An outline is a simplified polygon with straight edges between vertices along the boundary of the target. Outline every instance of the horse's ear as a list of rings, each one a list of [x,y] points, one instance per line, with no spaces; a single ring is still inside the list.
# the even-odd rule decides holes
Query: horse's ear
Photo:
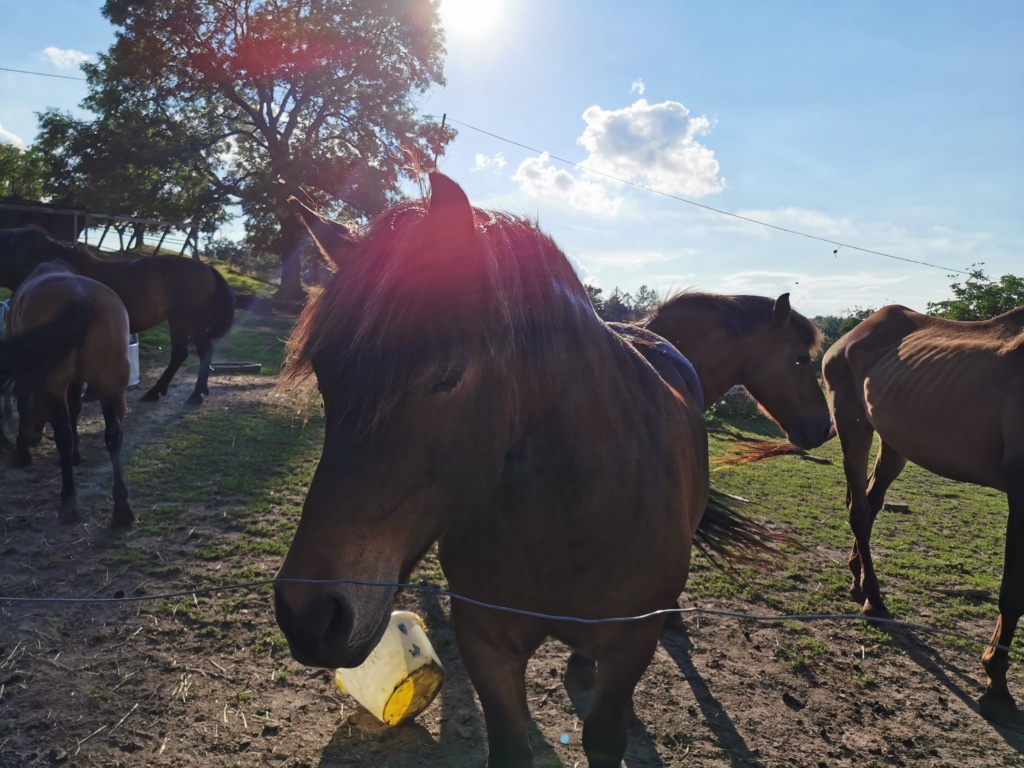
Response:
[[[443,174],[433,171],[429,176],[431,191],[429,207],[430,217],[436,221],[442,222],[444,227],[450,231],[467,233],[473,231],[475,225],[472,207],[465,193],[460,186]]]
[[[789,297],[789,293],[783,293],[775,302],[773,311],[774,323],[777,327],[785,326],[789,321],[791,313],[791,309]]]
[[[356,238],[345,225],[323,217],[308,207],[297,198],[293,196],[288,199],[306,227],[321,253],[339,267],[343,265],[344,258],[355,244]]]

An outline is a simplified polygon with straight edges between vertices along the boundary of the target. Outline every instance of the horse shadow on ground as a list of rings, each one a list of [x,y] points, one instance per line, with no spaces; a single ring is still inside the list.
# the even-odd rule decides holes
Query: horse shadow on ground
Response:
[[[695,701],[700,710],[709,729],[724,752],[729,755],[731,766],[741,766],[762,765],[761,759],[750,749],[725,710],[715,697],[692,661],[693,644],[686,629],[676,631],[661,631],[661,645],[675,663],[693,692]]]
[[[984,687],[980,685],[976,676],[969,673],[956,664],[946,659],[917,632],[912,629],[904,627],[885,628],[892,635],[894,643],[906,653],[908,658],[930,675],[953,696],[959,699],[981,719],[977,698],[984,692]],[[1007,745],[1019,753],[1024,755],[1024,727],[1003,726],[986,720],[995,733],[1001,737]],[[981,668],[980,653],[977,664]]]

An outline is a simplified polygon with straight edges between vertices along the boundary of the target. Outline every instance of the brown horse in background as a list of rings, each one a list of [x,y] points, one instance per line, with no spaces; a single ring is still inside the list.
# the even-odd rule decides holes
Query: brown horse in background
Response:
[[[998,722],[1020,724],[1024,721],[1007,687],[1008,649],[1024,607],[1024,306],[987,321],[957,322],[919,314],[901,306],[888,306],[874,313],[833,345],[824,356],[823,373],[842,448],[850,523],[855,540],[849,563],[853,576],[852,597],[864,603],[864,613],[887,615],[873,566],[869,542],[873,523],[883,505],[886,491],[909,460],[943,477],[993,488],[1007,493],[1009,512],[997,625],[982,660],[989,680],[979,703],[982,716]],[[869,452],[875,430],[881,442],[870,480],[866,479]]]
[[[62,261],[46,261],[35,268],[11,298],[9,319],[10,335],[0,341],[0,391],[13,391],[18,400],[20,420],[16,444],[16,461],[22,464],[30,463],[29,447],[39,439],[45,421],[50,421],[61,460],[62,484],[59,520],[73,523],[79,511],[72,467],[79,462],[78,422],[83,384],[88,383],[101,406],[105,422],[105,440],[113,468],[113,526],[129,526],[134,519],[123,478],[120,455],[123,437],[121,424],[127,411],[125,398],[129,377],[127,313],[117,294],[101,283],[75,273]]]
[[[55,259],[63,260],[79,273],[103,283],[115,291],[128,311],[131,333],[141,332],[164,322],[168,323],[171,342],[171,360],[154,386],[147,391],[141,400],[156,401],[166,394],[171,380],[188,355],[189,341],[195,346],[200,362],[196,386],[187,402],[198,405],[208,393],[208,379],[213,353],[213,342],[229,333],[234,317],[234,298],[230,287],[218,270],[198,261],[175,256],[155,255],[120,261],[98,258],[82,247],[54,240],[38,229],[30,228],[0,230],[0,284],[15,290],[38,263]]]
[[[692,543],[708,499],[707,442],[695,376],[689,365],[658,349],[659,338],[641,329],[628,338],[599,320],[568,260],[551,240],[525,220],[472,208],[461,188],[444,176],[432,174],[430,203],[403,203],[376,218],[320,297],[308,306],[291,341],[288,372],[294,379],[315,374],[325,407],[325,444],[295,536],[275,583],[276,617],[299,663],[330,668],[358,666],[378,643],[390,615],[395,590],[435,540],[446,577],[455,593],[487,603],[535,612],[525,616],[453,599],[451,614],[459,650],[485,713],[491,766],[531,766],[525,677],[526,663],[549,634],[598,661],[594,704],[584,720],[583,743],[591,767],[618,766],[625,750],[633,690],[654,654],[663,617],[593,625],[555,619],[555,615],[595,619],[641,615],[669,605],[687,581]]]
[[[813,322],[791,308],[788,292],[775,299],[749,295],[720,295],[686,291],[669,298],[641,325],[670,342],[690,361],[699,376],[707,410],[734,386],[743,386],[785,433],[792,443],[803,450],[819,446],[831,436],[831,419],[827,401],[810,360],[820,351],[821,332]]]

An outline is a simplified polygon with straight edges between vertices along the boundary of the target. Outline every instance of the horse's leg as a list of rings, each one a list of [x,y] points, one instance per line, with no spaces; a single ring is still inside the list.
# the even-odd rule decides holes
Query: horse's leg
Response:
[[[74,485],[73,468],[73,432],[66,398],[47,392],[45,396],[50,415],[50,422],[53,428],[54,438],[60,457],[62,477],[61,506],[58,515],[59,521],[70,523],[77,519],[77,493]]]
[[[169,364],[156,383],[142,398],[143,401],[152,402],[158,401],[161,396],[166,396],[169,384],[175,374],[188,355],[188,333],[170,324],[171,350],[171,358]]]
[[[642,637],[630,638],[628,647],[624,652],[609,659],[598,659],[594,701],[591,709],[584,719],[583,744],[590,768],[618,768],[626,751],[630,715],[632,711],[632,698],[635,687],[649,665],[657,646],[658,630],[654,629]],[[637,633],[642,635],[644,631],[637,627]]]
[[[849,524],[854,537],[854,542],[848,564],[853,578],[850,590],[851,598],[864,604],[865,611],[886,611],[882,604],[870,554],[869,542],[872,516],[869,509],[866,494],[868,459],[874,430],[863,417],[841,422],[838,410],[836,416],[836,425],[842,448],[844,473],[847,483],[847,503]]]
[[[902,471],[906,464],[906,459],[881,438],[879,450],[867,487],[866,498],[869,516],[867,523],[867,538],[869,539],[877,516],[884,504],[886,492]],[[862,561],[855,541],[850,559],[850,567],[856,579],[862,572]],[[855,598],[862,602],[865,598],[863,591]],[[880,596],[877,601],[882,602]]]
[[[123,440],[123,434],[121,423],[126,411],[123,394],[117,397],[104,399],[102,405],[105,424],[105,441],[111,460],[114,478],[113,493],[114,503],[112,527],[131,526],[135,518],[128,501],[128,491],[123,478],[121,459],[121,452]]]
[[[213,343],[204,335],[193,335],[192,339],[200,359],[199,371],[195,389],[188,399],[187,403],[198,405],[203,402],[203,396],[209,394],[208,385],[208,378],[213,355]]]
[[[999,614],[991,642],[983,654],[982,662],[987,674],[987,688],[979,702],[980,713],[987,719],[1002,723],[1021,725],[1024,721],[1009,691],[1006,678],[1009,664],[1008,652],[1019,620],[1024,612],[1024,461],[1008,479],[1008,493],[1009,511],[1004,556],[1004,566],[999,598]]]
[[[82,404],[82,400],[83,384],[79,382],[74,382],[69,385],[67,397],[68,408],[73,438],[72,461],[74,466],[80,465],[80,443],[78,431],[78,420],[80,415]]]
[[[452,604],[453,621],[458,648],[469,677],[478,695],[485,718],[488,742],[488,768],[530,768],[532,764],[532,751],[529,743],[528,728],[529,717],[527,703],[525,677],[527,661],[543,639],[542,633],[533,638],[515,637],[510,633],[504,635],[500,646],[493,641],[494,631],[487,631],[488,624],[461,618],[460,604]]]
[[[18,394],[16,399],[19,424],[16,439],[16,444],[13,462],[15,466],[26,466],[31,464],[30,447],[38,442],[33,432],[34,422],[34,411],[35,405],[32,395],[24,392]]]

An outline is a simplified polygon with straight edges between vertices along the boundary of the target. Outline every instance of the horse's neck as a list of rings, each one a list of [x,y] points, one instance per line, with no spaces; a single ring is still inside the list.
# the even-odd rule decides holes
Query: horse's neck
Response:
[[[669,340],[692,364],[698,375],[704,395],[705,409],[709,407],[726,394],[732,387],[743,383],[742,366],[744,351],[742,347],[745,340],[732,337],[719,326],[680,313],[667,322],[662,323],[652,322],[647,328]]]

